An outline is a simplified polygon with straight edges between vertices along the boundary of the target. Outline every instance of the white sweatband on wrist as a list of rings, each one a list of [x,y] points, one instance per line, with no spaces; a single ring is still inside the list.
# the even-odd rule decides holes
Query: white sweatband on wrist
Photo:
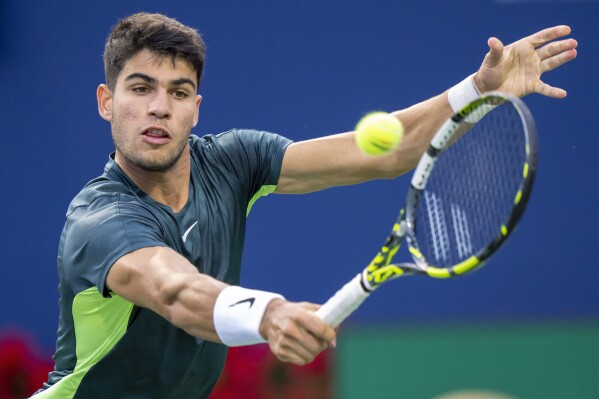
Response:
[[[242,346],[267,342],[259,333],[259,328],[265,311],[268,304],[272,299],[278,298],[285,299],[281,295],[274,293],[263,291],[247,289],[237,286],[230,286],[221,291],[216,300],[213,312],[213,319],[216,332],[222,342],[228,346]]]
[[[471,75],[448,90],[448,100],[454,112],[456,113],[469,104],[473,101],[479,98],[481,94],[476,87],[473,80],[473,75]]]
[[[454,112],[457,113],[473,101],[481,97],[481,95],[473,80],[473,75],[471,75],[456,85],[449,89],[448,94],[448,100]],[[482,119],[485,115],[493,109],[496,105],[486,104],[482,104],[471,114],[464,118],[465,121],[469,123],[476,123]]]

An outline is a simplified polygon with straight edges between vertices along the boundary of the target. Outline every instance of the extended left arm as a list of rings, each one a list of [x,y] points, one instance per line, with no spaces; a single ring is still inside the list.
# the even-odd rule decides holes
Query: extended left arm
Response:
[[[276,192],[297,194],[322,190],[330,187],[355,184],[379,178],[394,178],[413,168],[436,130],[452,111],[447,99],[448,94],[444,93],[403,110],[392,113],[401,120],[404,126],[404,137],[398,148],[387,155],[375,157],[362,153],[355,144],[354,132],[350,132],[294,143],[286,151]]]
[[[399,147],[388,155],[377,157],[368,156],[359,151],[354,142],[354,131],[295,143],[286,150],[276,193],[303,193],[321,190],[335,186],[349,185],[380,178],[394,178],[413,168],[438,128],[453,112],[446,92],[403,110],[394,112],[404,125],[405,135]],[[578,44],[574,39],[555,40],[570,34],[569,26],[556,26],[541,31],[505,46],[496,37],[488,40],[489,49],[479,69],[472,77],[477,89],[482,93],[490,91],[502,91],[521,97],[531,93],[537,93],[555,98],[562,98],[566,96],[565,90],[548,85],[541,80],[541,75],[574,59],[577,55],[576,48]]]

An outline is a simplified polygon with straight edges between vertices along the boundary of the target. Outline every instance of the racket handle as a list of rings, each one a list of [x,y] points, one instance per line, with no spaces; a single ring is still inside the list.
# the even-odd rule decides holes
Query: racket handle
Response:
[[[326,303],[322,305],[316,313],[322,320],[332,327],[336,327],[358,308],[370,294],[363,289],[361,283],[362,274],[359,274],[346,284],[331,297]]]

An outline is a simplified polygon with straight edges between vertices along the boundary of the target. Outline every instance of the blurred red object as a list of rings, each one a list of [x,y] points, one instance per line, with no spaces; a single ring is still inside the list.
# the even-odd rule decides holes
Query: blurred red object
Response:
[[[0,399],[21,399],[29,397],[36,391],[41,388],[43,383],[47,381],[48,373],[53,369],[53,363],[50,356],[45,357],[39,350],[27,334],[20,331],[7,331],[5,332],[0,332]]]
[[[307,365],[299,366],[279,361],[270,351],[267,345],[255,345],[257,346],[238,347],[230,348],[224,371],[210,399],[239,399],[329,399],[333,397],[331,366],[331,351],[323,352]]]
[[[331,356],[330,351],[323,352],[307,365],[299,366],[281,362],[271,353],[267,345],[230,348],[224,371],[214,391],[211,395],[210,399],[328,399],[332,398]],[[25,399],[41,388],[53,366],[51,356],[41,352],[28,334],[20,331],[0,331],[0,399]]]

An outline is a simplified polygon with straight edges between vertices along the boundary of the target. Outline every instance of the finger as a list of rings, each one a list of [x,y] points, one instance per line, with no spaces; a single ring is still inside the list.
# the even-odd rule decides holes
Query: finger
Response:
[[[300,302],[299,305],[300,305],[304,308],[313,312],[314,312],[320,308],[320,305],[315,304],[310,302]]]
[[[312,352],[319,352],[331,344],[331,342],[335,339],[336,335],[335,329],[322,321],[315,313],[319,309],[320,305],[304,302],[299,304],[308,311],[299,313],[295,320],[296,326],[293,330],[294,334],[289,337],[303,345],[308,350]]]
[[[540,66],[542,72],[546,72],[554,69],[576,58],[577,54],[577,50],[568,50],[568,51],[558,54],[554,56],[541,61]]]
[[[302,327],[311,334],[317,339],[326,343],[330,343],[336,336],[336,332],[334,328],[325,323],[314,313],[319,307],[317,306],[315,310],[305,315],[307,316],[299,320],[301,327]]]
[[[292,363],[298,365],[304,365],[310,362],[314,358],[310,354],[301,348],[296,348],[291,347],[287,348],[282,348],[278,350],[273,352],[278,359],[282,361]]]
[[[484,64],[489,67],[493,67],[497,65],[501,60],[503,55],[504,47],[503,43],[498,39],[494,37],[490,37],[487,43],[489,47],[489,52],[485,57],[483,63]]]
[[[299,360],[305,364],[311,361],[321,352],[329,346],[328,342],[317,338],[309,333],[307,333],[299,337],[288,337],[290,338],[283,343],[291,353],[292,351]]]
[[[576,58],[577,54],[576,48],[578,44],[576,40],[572,39],[569,39],[548,44],[536,50],[538,56],[541,61],[541,71],[544,72],[554,69]]]
[[[564,25],[560,25],[550,28],[544,29],[534,34],[529,36],[525,39],[535,47],[540,46],[551,41],[556,39],[571,34],[571,27]]]
[[[551,86],[541,81],[538,81],[534,88],[534,92],[553,98],[562,98],[566,97],[567,93],[565,90]]]
[[[542,60],[577,48],[578,42],[574,39],[567,39],[564,40],[553,42],[541,47],[536,50],[538,57]]]
[[[276,340],[269,343],[272,351],[280,360],[297,364],[305,364],[309,362],[319,353],[327,347],[327,343],[318,339],[309,333],[293,323],[291,323],[283,328]]]
[[[300,365],[304,365],[310,363],[322,350],[316,351],[318,352],[313,352],[300,345],[293,345],[288,348],[285,352],[286,359],[280,358],[280,359]]]
[[[334,329],[332,334],[329,332],[333,329],[321,322],[323,328],[320,327],[320,323],[318,326],[308,326],[303,323],[301,323],[298,330],[298,334],[289,337],[291,341],[296,343],[304,348],[311,353],[316,354],[329,346],[329,343],[335,338]]]
[[[316,354],[328,347],[331,348],[336,348],[336,336],[337,330],[323,322],[315,313],[312,312],[307,314],[305,318],[298,320],[300,326],[312,339],[305,339],[301,341],[306,348],[308,350]],[[313,311],[317,310],[320,307],[317,305]]]

